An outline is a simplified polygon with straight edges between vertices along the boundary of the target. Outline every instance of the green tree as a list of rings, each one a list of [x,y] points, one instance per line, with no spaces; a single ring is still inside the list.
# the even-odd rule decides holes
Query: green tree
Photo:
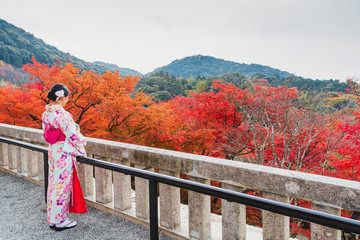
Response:
[[[196,87],[196,88],[195,92],[198,93],[207,92],[210,88],[210,87],[207,82],[206,80],[202,80],[200,81],[199,81]]]

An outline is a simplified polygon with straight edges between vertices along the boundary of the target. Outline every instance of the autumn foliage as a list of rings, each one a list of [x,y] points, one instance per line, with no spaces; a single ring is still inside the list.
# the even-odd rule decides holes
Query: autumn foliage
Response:
[[[136,137],[144,131],[148,130],[148,121],[146,120],[148,113],[148,109],[143,106],[150,104],[151,99],[140,92],[134,97],[129,96],[140,77],[121,77],[118,72],[108,72],[102,75],[95,74],[91,71],[81,71],[70,64],[63,65],[59,62],[52,66],[40,64],[33,58],[33,64],[24,66],[23,69],[28,72],[34,77],[34,81],[29,84],[25,84],[19,87],[8,84],[4,87],[0,89],[1,93],[1,122],[18,125],[41,128],[41,115],[44,110],[45,105],[49,103],[47,97],[47,93],[54,83],[60,82],[66,85],[69,89],[71,93],[68,103],[66,107],[73,115],[75,120],[80,126],[85,135],[95,137],[99,137],[136,143]]]
[[[51,66],[39,63],[33,58],[33,63],[25,65],[23,69],[34,77],[32,83],[16,86],[8,83],[0,89],[0,122],[15,125],[37,128],[41,128],[41,115],[49,101],[45,96],[54,83],[63,83],[70,89],[70,97],[66,109],[70,111],[86,136],[138,144],[235,160],[300,171],[339,177],[358,181],[360,174],[360,116],[357,112],[354,118],[342,111],[327,111],[323,105],[324,101],[316,94],[305,99],[296,88],[278,87],[271,87],[264,78],[254,81],[251,89],[241,89],[230,83],[213,82],[212,91],[191,94],[187,97],[176,97],[166,102],[155,102],[147,95],[142,92],[134,93],[134,88],[141,77],[121,76],[118,71],[110,72],[100,75],[90,71],[81,71],[71,64],[59,62]],[[248,209],[248,221],[260,226],[261,218],[255,209]],[[292,226],[295,232],[303,232],[301,223],[293,221]],[[216,199],[212,199],[213,209],[220,211],[222,205]],[[293,204],[309,204],[294,198]],[[212,185],[220,185],[219,182],[212,181]]]

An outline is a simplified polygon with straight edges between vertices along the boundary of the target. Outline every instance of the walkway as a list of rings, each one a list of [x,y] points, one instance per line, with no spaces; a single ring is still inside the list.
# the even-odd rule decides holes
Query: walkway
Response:
[[[70,218],[76,220],[79,224],[75,228],[58,232],[48,227],[46,212],[41,210],[44,203],[44,188],[20,177],[14,176],[0,171],[0,240],[18,240],[22,239],[30,240],[49,239],[54,240],[59,239],[63,240],[70,239],[74,240],[79,239],[93,240],[98,239],[120,239],[124,240],[149,239],[149,229],[141,225],[135,224],[120,217],[89,207],[88,208],[89,213],[85,214],[71,214]],[[170,240],[170,238],[160,233],[160,239]]]

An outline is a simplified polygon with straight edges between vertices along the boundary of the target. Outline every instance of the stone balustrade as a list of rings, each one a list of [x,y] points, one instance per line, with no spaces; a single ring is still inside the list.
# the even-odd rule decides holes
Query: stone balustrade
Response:
[[[263,191],[263,197],[281,202],[288,203],[290,197],[306,200],[312,203],[313,209],[339,215],[341,209],[360,211],[360,183],[351,181],[298,172],[234,161],[136,145],[91,138],[87,138],[87,144],[86,148],[88,156],[114,163],[152,171],[156,168],[163,174],[179,177],[180,173],[188,175],[190,180],[210,185],[210,179],[222,182],[222,187],[230,190],[241,191],[247,188]],[[149,220],[148,181],[135,177],[135,203],[133,203],[133,192],[131,188],[131,177],[127,175],[93,167],[83,164],[79,164],[78,169],[80,180],[84,194],[89,203],[91,199],[95,203],[127,216],[132,216],[132,220],[146,224]],[[159,191],[159,223],[162,231],[181,239],[212,239],[211,228],[210,197],[205,195],[189,191],[188,200],[188,220],[185,224],[182,220],[184,216],[180,202],[180,189],[160,184]],[[43,159],[42,154],[3,143],[0,144],[0,166],[43,181]],[[222,239],[246,239],[246,221],[245,206],[239,204],[222,201]],[[263,240],[289,239],[289,217],[283,216],[262,210],[263,228]],[[47,146],[42,136],[41,130],[10,125],[0,124],[0,136],[27,142],[38,145]],[[312,224],[311,231],[312,239],[340,239],[340,231],[318,225]],[[179,231],[186,224],[187,233]]]

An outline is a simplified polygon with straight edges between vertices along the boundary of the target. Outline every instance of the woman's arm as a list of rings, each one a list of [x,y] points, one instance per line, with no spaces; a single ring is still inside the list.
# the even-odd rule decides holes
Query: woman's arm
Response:
[[[73,155],[84,155],[86,154],[84,146],[86,145],[86,142],[84,136],[77,129],[77,125],[71,117],[70,115],[66,114],[66,112],[60,111],[62,112],[58,112],[56,118],[55,118],[60,129],[65,135],[66,137],[65,142],[63,147],[63,151],[69,153]]]

